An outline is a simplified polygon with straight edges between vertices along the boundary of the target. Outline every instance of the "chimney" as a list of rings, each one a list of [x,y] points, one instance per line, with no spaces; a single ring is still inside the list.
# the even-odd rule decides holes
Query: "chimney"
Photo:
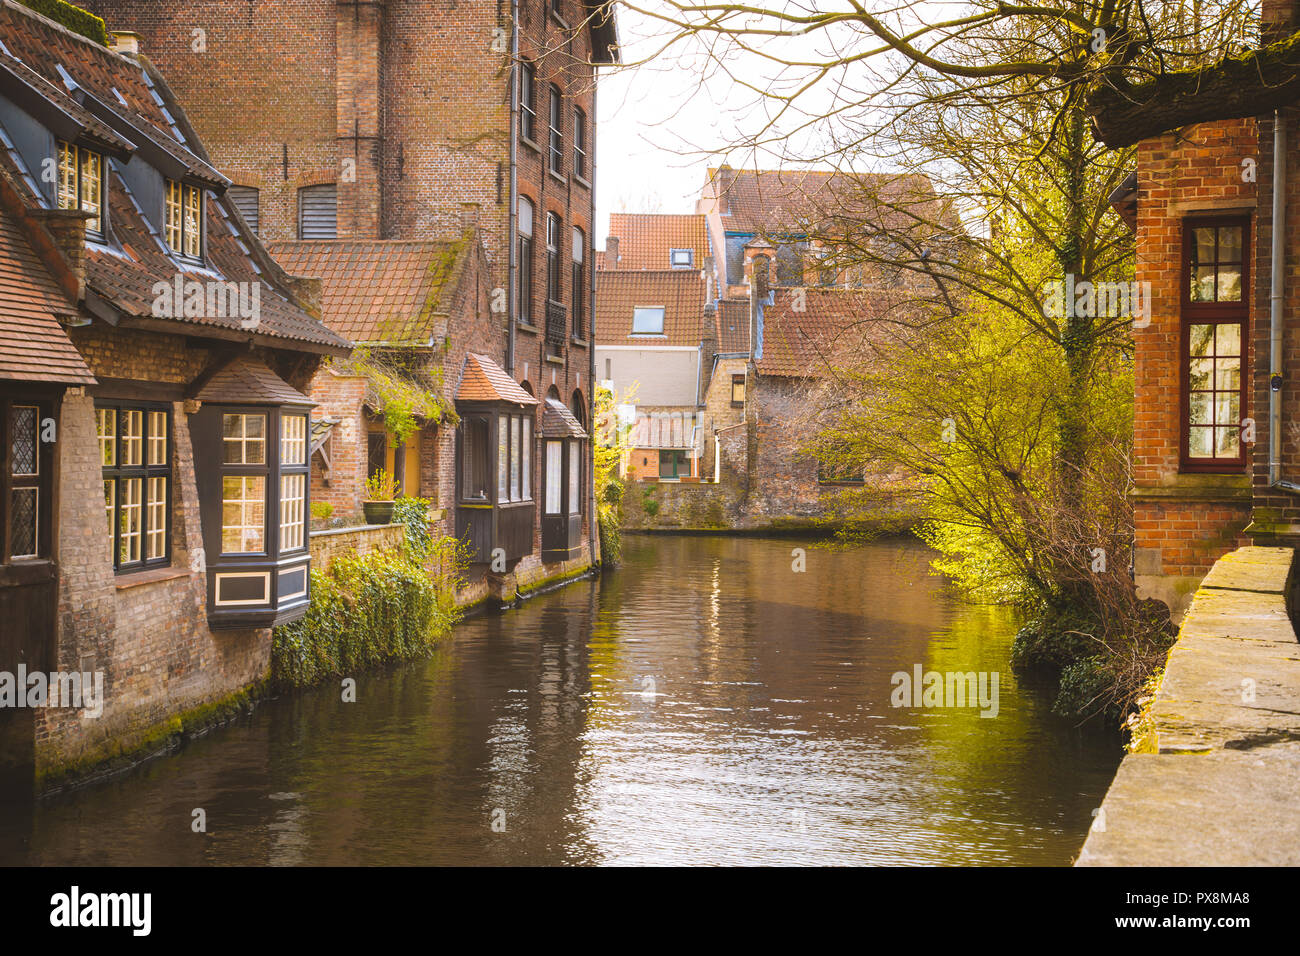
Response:
[[[703,320],[700,351],[700,380],[698,388],[698,405],[703,406],[707,397],[714,358],[719,348],[719,338],[717,316],[717,304],[711,300],[706,300],[703,312]]]
[[[751,275],[751,289],[753,294],[758,301],[766,301],[771,283],[770,267],[771,259],[766,253],[760,253],[752,256],[750,261]]]
[[[85,295],[86,225],[89,215],[79,210],[52,209],[43,211],[37,218],[44,224],[58,255],[62,260],[76,286],[74,300],[80,301]]]
[[[605,269],[616,270],[619,268],[619,241],[618,237],[612,235],[607,237],[605,247]]]
[[[715,189],[718,202],[718,210],[720,215],[731,215],[729,197],[730,190],[735,177],[735,170],[724,162],[717,170],[715,176]]]
[[[462,231],[468,232],[477,229],[478,225],[480,207],[477,202],[460,202],[460,219]]]
[[[139,54],[140,38],[139,34],[129,31],[113,31],[111,34],[113,41],[112,49],[117,53],[127,56],[134,57]]]

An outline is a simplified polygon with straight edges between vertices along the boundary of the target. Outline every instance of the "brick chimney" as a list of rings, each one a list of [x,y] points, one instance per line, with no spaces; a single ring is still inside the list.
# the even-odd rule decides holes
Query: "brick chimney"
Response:
[[[38,214],[38,218],[45,226],[54,244],[55,250],[64,263],[76,285],[75,301],[80,301],[85,295],[86,225],[89,215],[79,210],[52,209]]]
[[[720,215],[731,215],[731,211],[729,198],[730,190],[735,178],[735,171],[728,164],[724,163],[717,169],[714,180],[715,190],[718,202],[718,210]]]
[[[698,389],[698,401],[701,406],[705,405],[714,360],[719,348],[719,337],[717,317],[718,308],[715,302],[709,299],[704,306],[701,335],[700,378]]]
[[[460,219],[462,230],[466,232],[473,230],[477,230],[479,221],[480,204],[476,202],[460,202]]]
[[[112,49],[116,52],[125,56],[136,57],[140,51],[140,36],[136,33],[129,31],[113,31],[111,35],[113,40]]]
[[[606,239],[604,259],[605,259],[605,268],[609,270],[617,270],[619,267],[619,238],[610,234]]]

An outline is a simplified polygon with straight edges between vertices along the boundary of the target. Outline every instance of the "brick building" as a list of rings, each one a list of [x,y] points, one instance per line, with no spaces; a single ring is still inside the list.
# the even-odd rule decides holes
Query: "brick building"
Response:
[[[532,396],[561,403],[580,424],[591,420],[594,363],[591,346],[596,67],[618,59],[613,17],[607,5],[593,0],[516,0],[511,4],[473,0],[452,5],[397,1],[272,0],[252,6],[243,0],[94,0],[89,6],[108,20],[110,29],[138,34],[143,52],[164,68],[206,141],[215,165],[230,175],[243,215],[267,241],[364,240],[444,241],[460,234],[465,218],[473,219],[485,253],[488,312],[469,340],[452,346],[487,356]],[[558,463],[546,449],[544,421],[534,414],[527,459],[536,470],[530,489],[569,481],[566,450]],[[585,444],[576,470],[586,493],[560,488],[562,498],[581,505],[581,549],[589,563],[594,522],[589,445]],[[514,556],[501,590],[564,572],[556,567],[516,568]],[[483,503],[457,497],[457,529],[469,529]],[[474,542],[477,553],[490,554],[500,542]],[[483,440],[460,429],[459,445]],[[510,470],[494,450],[488,466]],[[231,123],[230,106],[239,105],[241,121]],[[505,458],[521,454],[507,441]]]
[[[346,356],[349,345],[312,316],[315,284],[285,275],[236,215],[223,176],[214,169],[186,115],[152,65],[107,48],[102,24],[74,8],[57,8],[74,30],[6,0],[0,6],[0,270],[6,277],[0,309],[0,396],[6,460],[0,522],[5,531],[0,571],[0,669],[95,675],[104,688],[97,715],[90,703],[4,712],[4,737],[18,743],[19,761],[44,785],[115,755],[164,745],[180,722],[219,707],[266,677],[269,669],[270,626],[300,617],[308,601],[306,439],[312,402],[302,392],[323,356]]]
[[[1300,260],[1300,234],[1293,226],[1300,193],[1297,164],[1289,160],[1300,137],[1300,114],[1291,105],[1281,109],[1281,137],[1272,114],[1219,119],[1152,136],[1137,143],[1136,172],[1112,200],[1136,231],[1136,279],[1153,284],[1150,322],[1135,323],[1134,516],[1134,574],[1144,593],[1162,600],[1180,615],[1197,585],[1218,557],[1242,544],[1294,546],[1300,539],[1300,404],[1294,316],[1300,304],[1296,262]],[[1264,4],[1265,33],[1292,33],[1300,22],[1292,0],[1271,0]],[[1290,219],[1275,250],[1274,208]]]

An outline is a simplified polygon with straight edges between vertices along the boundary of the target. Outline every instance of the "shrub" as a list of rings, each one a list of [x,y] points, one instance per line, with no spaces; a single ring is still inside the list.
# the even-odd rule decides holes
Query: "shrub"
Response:
[[[364,487],[365,499],[369,501],[391,501],[397,498],[397,484],[392,474],[385,470],[380,470],[366,480]]]
[[[79,7],[61,0],[19,0],[23,5],[77,33],[107,47],[111,45],[110,38],[103,19]]]
[[[312,518],[323,522],[327,521],[332,516],[334,509],[333,503],[328,502],[312,502],[310,509]]]

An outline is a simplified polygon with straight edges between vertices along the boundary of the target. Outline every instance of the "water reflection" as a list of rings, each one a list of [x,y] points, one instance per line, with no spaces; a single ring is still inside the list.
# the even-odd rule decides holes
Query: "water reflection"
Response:
[[[1113,741],[1084,737],[1050,716],[1043,700],[1022,690],[1005,664],[1014,623],[1004,612],[961,604],[927,570],[924,550],[890,543],[837,552],[787,540],[631,538],[621,572],[534,600],[518,611],[469,621],[429,660],[358,678],[358,703],[345,705],[334,687],[271,702],[246,719],[192,743],[179,754],[0,822],[2,862],[208,864],[629,863],[1067,863],[1078,849],[1120,757]],[[891,674],[919,663],[927,670],[1000,671],[999,716],[982,720],[977,709],[897,709],[890,707]],[[791,571],[792,547],[807,547],[807,572]],[[193,809],[205,809],[208,833],[191,832]]]

